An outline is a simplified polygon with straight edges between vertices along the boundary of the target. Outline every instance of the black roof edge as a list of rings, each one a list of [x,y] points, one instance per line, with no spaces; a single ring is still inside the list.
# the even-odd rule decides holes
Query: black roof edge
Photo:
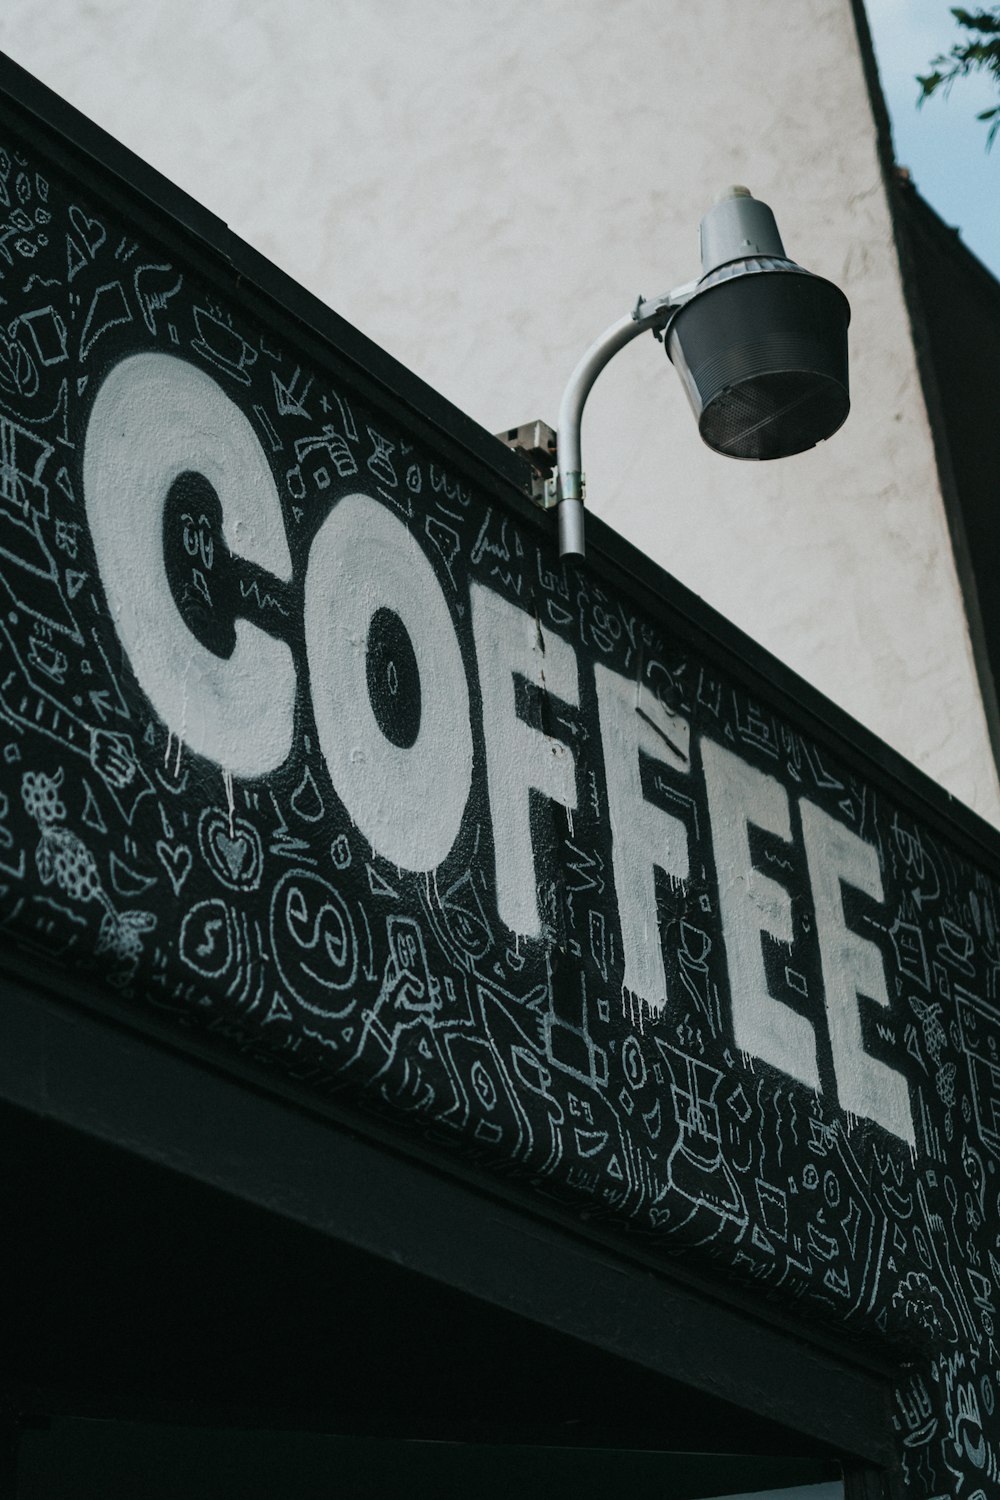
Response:
[[[876,129],[876,149],[888,208],[903,295],[929,427],[955,567],[963,599],[973,661],[995,764],[1000,768],[1000,700],[984,626],[975,571],[956,480],[936,368],[930,353],[930,338],[913,262],[915,253],[913,220],[946,244],[960,267],[980,278],[980,288],[995,297],[1000,287],[990,272],[959,239],[958,231],[946,225],[916,189],[906,168],[896,163],[889,115],[880,81],[875,50],[863,0],[851,0],[863,71]]]
[[[937,243],[955,262],[957,272],[975,279],[978,291],[1000,305],[1000,281],[961,237],[961,228],[948,224],[922,194],[905,166],[896,164],[893,175],[895,191],[904,207],[919,223],[920,228],[934,238]]]
[[[138,194],[156,221],[181,230],[194,252],[215,263],[222,259],[237,281],[253,289],[271,307],[311,333],[335,358],[353,366],[369,388],[374,384],[393,408],[403,407],[450,448],[462,448],[489,489],[533,529],[554,531],[555,516],[542,514],[527,497],[527,465],[506,446],[240,238],[226,224],[4,54],[0,52],[0,107],[5,100],[30,119],[38,131],[89,167],[97,179],[110,179],[132,199]],[[660,620],[683,619],[686,637],[725,671],[738,662],[748,688],[794,719],[796,727],[827,741],[845,765],[891,794],[972,858],[986,865],[1000,878],[1000,832],[703,601],[593,514],[588,517],[588,552],[602,572]],[[874,108],[881,102],[862,0],[851,0],[862,40],[863,59],[875,82]],[[881,103],[886,170],[892,171],[887,118]]]
[[[1000,767],[1000,694],[980,599],[980,586],[966,524],[966,518],[953,458],[953,445],[929,329],[929,310],[924,302],[916,263],[921,254],[920,241],[936,243],[954,265],[956,279],[973,279],[978,297],[993,301],[992,316],[1000,319],[1000,283],[959,238],[959,231],[947,225],[913,185],[905,168],[894,167],[887,185],[905,301],[910,322],[919,376],[925,401],[955,565],[964,600],[971,647],[995,761]]]

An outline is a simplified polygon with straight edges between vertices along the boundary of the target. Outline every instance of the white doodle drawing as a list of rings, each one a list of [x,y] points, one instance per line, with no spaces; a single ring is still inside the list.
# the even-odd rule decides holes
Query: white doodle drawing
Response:
[[[40,365],[47,368],[61,363],[69,358],[66,324],[55,306],[44,306],[21,315],[18,321],[18,329],[26,329],[32,341],[34,356]]]
[[[26,812],[36,823],[40,837],[35,852],[35,863],[43,886],[54,885],[72,901],[85,905],[95,903],[102,912],[94,951],[98,955],[107,952],[123,966],[115,978],[132,977],[141,955],[143,935],[153,929],[156,919],[151,912],[133,910],[119,911],[112,903],[101,880],[96,859],[82,839],[64,824],[67,810],[59,795],[64,775],[61,769],[54,777],[42,772],[25,771],[22,776],[21,793]]]
[[[299,501],[308,495],[321,494],[331,488],[334,477],[347,480],[358,472],[357,462],[345,438],[332,425],[328,424],[319,433],[309,437],[296,439],[294,446],[296,464],[286,472],[286,481],[290,494]]]
[[[169,303],[180,291],[183,285],[183,276],[169,262],[138,265],[133,273],[132,284],[137,305],[146,328],[154,336],[159,333],[158,315],[165,311]]]
[[[251,380],[251,370],[259,355],[252,345],[229,325],[206,308],[195,306],[193,312],[198,337],[190,341],[190,347],[222,373],[233,378],[241,385],[249,385]]]
[[[741,1237],[750,1220],[746,1202],[723,1150],[723,1137],[716,1096],[723,1076],[720,1070],[657,1040],[657,1047],[669,1070],[674,1117],[679,1131],[665,1164],[666,1185],[660,1195],[660,1211],[665,1215],[679,1212],[671,1203],[671,1194],[681,1201],[679,1216],[685,1232],[706,1238],[714,1238],[723,1222]]]
[[[293,869],[283,874],[275,884],[270,904],[269,943],[285,991],[311,1014],[339,1019],[352,1013],[357,1001],[353,991],[359,968],[359,947],[355,922],[349,905],[336,887],[312,870]]]
[[[397,487],[398,480],[392,460],[392,455],[398,445],[370,426],[367,430],[372,446],[372,451],[367,460],[367,469],[381,484],[393,489]]]
[[[133,315],[124,290],[119,281],[113,281],[98,287],[93,294],[80,337],[79,358],[81,362],[88,358],[99,339],[115,327],[132,321]]]

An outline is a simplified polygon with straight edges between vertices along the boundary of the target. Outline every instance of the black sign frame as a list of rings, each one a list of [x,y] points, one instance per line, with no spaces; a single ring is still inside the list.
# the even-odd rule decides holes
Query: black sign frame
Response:
[[[63,173],[85,184],[89,196],[165,246],[226,300],[248,299],[255,318],[430,446],[528,533],[550,536],[554,522],[529,503],[524,466],[508,450],[231,234],[227,228],[5,59],[0,70],[0,124],[15,137],[38,143]],[[486,1195],[548,1227],[537,1233],[565,1247],[564,1233],[588,1247],[595,1266],[605,1255],[624,1259],[634,1292],[654,1267],[660,1289],[670,1285],[685,1316],[704,1327],[706,1300],[727,1309],[699,1380],[709,1386],[718,1379],[719,1360],[736,1327],[754,1327],[753,1340],[766,1340],[775,1329],[791,1373],[782,1395],[772,1384],[756,1398],[759,1407],[790,1421],[797,1413],[805,1429],[875,1462],[890,1462],[885,1383],[900,1349],[840,1339],[835,1330],[814,1327],[804,1343],[795,1318],[729,1286],[722,1292],[713,1280],[688,1268],[666,1271],[661,1261],[634,1242],[625,1246],[617,1233],[590,1225],[519,1187],[491,1182]],[[833,751],[841,765],[884,793],[985,872],[1000,879],[1000,835],[593,517],[589,524],[590,571],[713,664],[738,675],[743,686]],[[173,1051],[171,1066],[185,1066],[199,1087],[226,1089],[217,1074],[228,1074],[264,1091],[256,1101],[260,1119],[278,1098],[295,1114],[327,1121],[328,1140],[357,1141],[343,1132],[358,1130],[409,1161],[416,1178],[448,1183],[450,1223],[456,1226],[471,1212],[470,1199],[484,1193],[480,1175],[383,1121],[365,1120],[331,1103],[306,1100],[296,1086],[200,1037],[187,1037],[180,1057],[176,1032],[145,1014],[129,1017],[130,1047],[143,1051],[143,1070],[155,1069],[160,1052],[143,1050],[140,1034]],[[49,1040],[62,1031],[92,1027],[92,1039],[112,1037],[124,1022],[120,1007],[88,981],[11,950],[4,953],[8,972],[22,975],[8,987],[26,1007],[11,1058],[28,1062],[34,1050],[24,1021],[36,1006],[51,1016],[42,1029]],[[30,1112],[49,1111],[69,1125],[102,1134],[106,1130],[66,1095],[57,1101],[9,1077],[5,1097]],[[818,1416],[830,1393],[820,1380],[814,1402],[801,1402],[817,1350],[820,1364],[844,1381],[845,1394]],[[164,1115],[141,1150],[174,1150]],[[89,1019],[61,1014],[40,992],[84,1005]],[[25,1076],[36,1080],[45,1061],[36,1052]],[[219,1181],[219,1186],[251,1195],[260,1188]],[[566,1315],[534,1308],[530,1314],[545,1319]]]

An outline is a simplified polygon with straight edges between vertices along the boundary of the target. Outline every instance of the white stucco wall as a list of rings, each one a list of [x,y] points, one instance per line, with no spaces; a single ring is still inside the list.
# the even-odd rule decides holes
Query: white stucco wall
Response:
[[[853,416],[831,443],[781,464],[737,465],[703,449],[676,377],[651,336],[632,344],[601,378],[588,407],[583,446],[592,508],[702,596],[984,816],[1000,824],[1000,797],[968,640],[875,152],[875,134],[848,0],[715,0],[696,6],[676,0],[426,0],[47,0],[3,0],[0,47],[229,222],[234,229],[492,431],[538,416],[554,422],[564,380],[587,342],[635,303],[697,274],[697,222],[720,186],[744,181],[774,208],[790,255],[843,286],[852,303]]]

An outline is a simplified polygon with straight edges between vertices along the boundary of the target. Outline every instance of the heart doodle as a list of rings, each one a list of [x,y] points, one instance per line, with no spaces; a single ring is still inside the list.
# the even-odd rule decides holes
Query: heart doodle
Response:
[[[92,259],[107,238],[107,232],[105,228],[98,220],[88,217],[78,205],[72,205],[69,211],[69,217],[80,240],[82,240]]]
[[[156,854],[166,871],[175,895],[179,893],[190,872],[193,860],[191,850],[185,845],[171,845],[165,840],[159,840],[156,845]]]
[[[235,817],[231,820],[228,815],[217,808],[207,808],[203,813],[199,822],[198,835],[201,852],[215,875],[227,887],[234,890],[255,890],[259,883],[263,859],[263,850],[259,834],[249,822]]]

